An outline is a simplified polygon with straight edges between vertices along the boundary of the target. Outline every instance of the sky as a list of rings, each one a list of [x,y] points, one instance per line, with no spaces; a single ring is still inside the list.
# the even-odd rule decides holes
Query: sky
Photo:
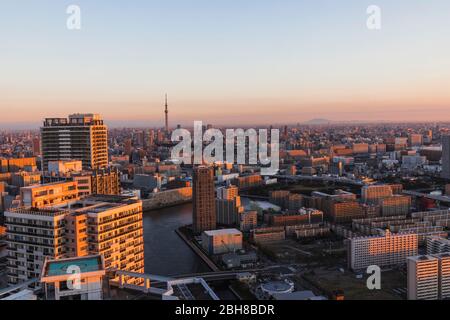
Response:
[[[39,126],[44,117],[63,117],[76,112],[100,113],[108,123],[117,126],[164,126],[164,94],[169,94],[170,125],[187,125],[196,120],[214,124],[252,124],[295,123],[321,118],[337,121],[425,121],[450,120],[450,0],[196,0],[57,0],[2,0],[0,6],[0,128]],[[381,30],[369,30],[366,25],[368,5],[378,5],[381,10]],[[81,10],[81,30],[67,30],[68,5],[78,5]]]

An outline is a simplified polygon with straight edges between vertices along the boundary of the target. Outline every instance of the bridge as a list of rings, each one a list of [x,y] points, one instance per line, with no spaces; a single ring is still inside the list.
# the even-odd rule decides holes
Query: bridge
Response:
[[[173,276],[173,278],[178,279],[195,277],[202,278],[208,281],[212,281],[231,280],[236,279],[240,275],[248,273],[258,273],[271,271],[272,269],[276,269],[282,267],[281,265],[274,265],[272,266],[240,270],[223,271],[196,273],[180,275]]]

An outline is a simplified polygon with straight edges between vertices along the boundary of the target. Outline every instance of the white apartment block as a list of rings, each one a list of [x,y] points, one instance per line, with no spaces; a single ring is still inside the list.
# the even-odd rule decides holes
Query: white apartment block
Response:
[[[426,242],[427,254],[435,254],[447,252],[450,252],[450,240],[437,236],[431,236],[426,238]]]
[[[450,252],[429,255],[416,256],[408,258],[408,300],[429,300],[446,299],[450,298]]]
[[[355,270],[365,269],[369,266],[374,265],[381,267],[397,265],[406,263],[406,258],[410,256],[414,256],[418,254],[418,238],[417,234],[407,233],[392,234],[389,230],[386,230],[385,234],[381,236],[357,237],[348,239],[347,243],[348,265],[350,269]]]
[[[450,298],[450,252],[445,252],[447,253],[443,253],[435,255],[433,255],[439,259],[439,295],[440,299],[446,299]]]
[[[439,296],[439,262],[437,258],[432,256],[428,256],[420,256],[408,257],[407,261],[408,275],[408,293],[407,291],[408,300],[437,300]]]

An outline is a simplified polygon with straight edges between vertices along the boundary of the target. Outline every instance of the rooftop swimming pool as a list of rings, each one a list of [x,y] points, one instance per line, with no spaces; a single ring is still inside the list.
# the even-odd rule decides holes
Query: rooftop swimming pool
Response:
[[[48,263],[46,272],[46,276],[56,276],[69,274],[74,273],[68,268],[78,267],[81,273],[93,272],[101,270],[102,266],[101,265],[101,258],[97,256],[93,257],[89,257],[80,259],[69,260],[63,261],[53,261]]]

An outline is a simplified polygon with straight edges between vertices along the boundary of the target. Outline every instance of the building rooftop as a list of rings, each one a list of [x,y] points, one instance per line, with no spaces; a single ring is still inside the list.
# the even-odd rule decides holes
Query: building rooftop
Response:
[[[205,231],[205,235],[206,234],[209,236],[225,235],[228,234],[242,234],[241,231],[240,231],[236,229],[222,229],[218,230],[215,230]]]
[[[22,207],[10,209],[7,212],[33,215],[52,216],[57,216],[61,215],[83,213],[81,212],[90,213],[100,213],[112,209],[117,208],[139,202],[140,200],[135,199],[134,197],[114,196],[104,195],[106,196],[92,196],[85,198],[82,200],[75,200],[71,202],[59,204],[49,207],[44,208]]]
[[[288,293],[277,293],[273,294],[274,299],[277,300],[287,301],[292,300],[326,300],[326,298],[322,296],[317,296],[311,291],[294,291],[296,292]]]
[[[46,188],[54,186],[58,186],[67,185],[67,186],[76,184],[72,181],[56,181],[58,182],[54,182],[43,184],[36,185],[20,188],[23,190],[30,190],[35,189]]]
[[[12,208],[7,210],[8,212],[13,213],[21,214],[36,215],[54,217],[56,216],[68,214],[69,212],[70,211],[58,208],[44,208],[24,207],[21,207],[17,208]]]
[[[100,271],[104,270],[102,259],[100,255],[92,256],[80,258],[66,259],[50,261],[46,263],[45,268],[43,273],[43,277],[49,277],[66,275],[70,275],[69,267],[73,266],[78,267],[81,273],[86,273]]]
[[[437,258],[433,256],[429,255],[421,255],[417,256],[412,256],[407,258],[408,260],[417,261],[430,261],[437,260]]]

